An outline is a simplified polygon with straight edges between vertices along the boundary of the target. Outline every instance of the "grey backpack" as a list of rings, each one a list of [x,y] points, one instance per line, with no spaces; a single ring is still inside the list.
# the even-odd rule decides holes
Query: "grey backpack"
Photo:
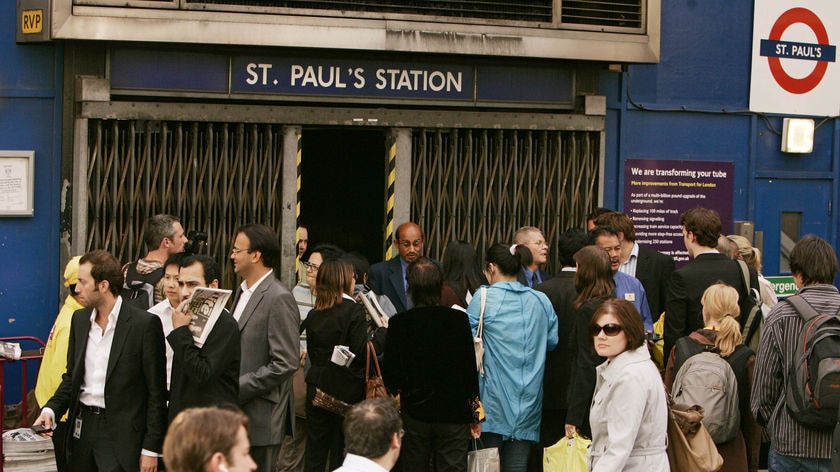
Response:
[[[702,421],[715,443],[720,444],[734,439],[738,434],[740,423],[738,384],[734,371],[727,361],[715,352],[706,351],[690,356],[678,370],[672,389],[672,402],[703,406],[705,415]]]

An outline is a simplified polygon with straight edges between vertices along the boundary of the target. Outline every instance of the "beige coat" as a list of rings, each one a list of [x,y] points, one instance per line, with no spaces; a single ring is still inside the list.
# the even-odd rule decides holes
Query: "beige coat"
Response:
[[[668,411],[665,392],[658,369],[651,360],[647,347],[643,344],[639,349],[626,351],[597,367],[596,387],[590,412],[590,422],[593,436],[589,454],[590,458],[589,471],[615,472],[620,471],[661,472],[670,470],[666,451]]]

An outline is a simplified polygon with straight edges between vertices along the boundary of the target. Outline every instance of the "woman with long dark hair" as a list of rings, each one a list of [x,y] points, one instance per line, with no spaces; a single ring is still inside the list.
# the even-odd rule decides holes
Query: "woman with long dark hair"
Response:
[[[475,249],[468,243],[464,241],[452,241],[447,245],[443,255],[443,285],[441,303],[445,306],[457,305],[462,308],[466,308],[474,295],[475,291],[482,285],[488,283],[481,269]]]
[[[353,266],[347,262],[338,260],[325,260],[318,269],[315,306],[301,326],[301,330],[306,330],[309,365],[306,374],[307,391],[306,396],[307,434],[304,470],[308,472],[324,472],[329,455],[329,471],[342,466],[344,442],[342,428],[343,417],[314,405],[313,401],[317,388],[343,402],[353,404],[363,400],[365,396],[365,359],[367,336],[367,325],[364,307],[354,302],[352,295],[355,282]],[[347,346],[356,357],[348,366],[339,365],[331,361],[334,348],[339,345]]]
[[[614,297],[615,284],[612,275],[610,258],[606,251],[597,246],[591,245],[581,249],[573,256],[576,263],[575,285],[578,295],[573,304],[575,310],[575,332],[572,337],[572,349],[576,354],[568,390],[568,410],[566,418],[566,435],[571,438],[575,432],[579,431],[586,436],[590,436],[589,417],[589,410],[595,386],[595,367],[604,360],[594,352],[588,330],[589,322],[597,306],[607,299]]]
[[[467,310],[472,330],[476,334],[484,303],[483,324],[483,373],[479,377],[480,394],[486,413],[486,420],[482,425],[482,446],[499,448],[502,469],[506,472],[526,471],[529,451],[539,439],[542,404],[542,389],[546,351],[554,349],[558,342],[557,317],[549,300],[545,295],[521,284],[517,278],[523,263],[530,259],[530,251],[523,245],[495,244],[488,249],[485,261],[485,274],[491,286],[480,288],[471,301]]]

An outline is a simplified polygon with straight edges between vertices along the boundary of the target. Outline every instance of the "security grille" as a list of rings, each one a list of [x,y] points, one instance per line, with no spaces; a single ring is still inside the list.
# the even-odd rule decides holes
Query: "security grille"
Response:
[[[240,225],[258,222],[277,228],[280,222],[281,204],[282,131],[280,125],[143,121],[89,120],[88,226],[86,249],[105,248],[122,261],[133,260],[145,254],[142,238],[145,218],[155,214],[169,213],[180,217],[185,228],[208,233],[208,254],[221,263],[228,288],[233,278],[228,253],[234,232]]]
[[[600,133],[579,131],[455,130],[434,130],[414,133],[413,146],[411,215],[424,229],[427,255],[441,254],[447,242],[454,240],[465,240],[477,248],[481,255],[488,246],[498,242],[510,243],[515,229],[527,225],[541,228],[550,244],[548,271],[558,270],[557,252],[552,243],[562,232],[571,227],[584,227],[586,213],[596,205],[598,197],[598,173],[600,158]]]
[[[553,19],[553,0],[533,0],[529,1],[503,0],[456,0],[442,1],[426,0],[406,1],[384,0],[326,0],[318,1],[296,0],[186,0],[190,3],[260,6],[265,7],[285,8],[295,10],[310,10],[333,11],[352,16],[354,12],[450,17],[472,19],[492,19],[514,21],[551,23]]]
[[[570,25],[584,25],[623,28],[640,28],[644,25],[643,20],[643,0],[609,0],[575,1],[563,0],[561,11],[562,24]]]
[[[293,13],[300,11],[301,15],[309,11],[321,12],[325,15],[362,16],[366,14],[407,15],[426,17],[456,18],[464,20],[498,20],[505,22],[553,24],[555,8],[560,7],[560,24],[571,27],[578,26],[641,29],[644,25],[644,0],[491,0],[407,1],[385,0],[324,0],[318,1],[296,0],[186,0],[185,4],[225,5],[264,7],[268,13],[272,10]]]
[[[89,119],[88,212],[86,250],[103,247],[124,262],[144,255],[143,224],[148,216],[162,212],[180,216],[185,228],[203,231],[209,235],[208,253],[223,266],[223,286],[231,287],[233,279],[228,253],[234,232],[239,225],[256,222],[279,228],[281,218],[282,162],[283,136],[281,124],[262,124],[113,120]],[[597,203],[597,187],[600,152],[600,132],[571,131],[463,130],[415,130],[413,134],[411,216],[425,231],[428,254],[438,258],[448,241],[455,239],[467,240],[482,252],[492,243],[510,241],[516,228],[525,225],[541,227],[550,242],[570,226],[583,226],[586,212]],[[557,267],[556,251],[551,251],[548,270]]]

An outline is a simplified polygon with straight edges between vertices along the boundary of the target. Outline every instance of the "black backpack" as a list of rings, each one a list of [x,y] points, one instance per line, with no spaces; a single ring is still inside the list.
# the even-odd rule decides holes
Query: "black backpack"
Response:
[[[833,314],[819,314],[805,299],[797,294],[784,299],[795,308],[804,323],[799,331],[795,357],[789,369],[785,400],[789,412],[796,421],[812,429],[825,430],[833,428],[837,421],[840,398],[840,315],[840,309]]]
[[[137,272],[137,261],[128,264],[126,268],[126,274],[123,288],[121,294],[124,301],[130,305],[137,307],[145,311],[155,305],[154,296],[156,283],[164,276],[164,267],[158,268],[146,274],[141,274]]]

